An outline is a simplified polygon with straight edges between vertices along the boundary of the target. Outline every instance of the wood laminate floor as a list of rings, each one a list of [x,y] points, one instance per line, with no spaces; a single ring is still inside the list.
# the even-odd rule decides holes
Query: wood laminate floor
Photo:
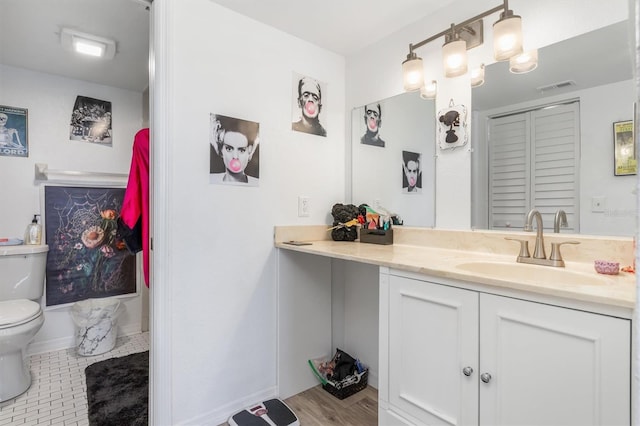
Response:
[[[376,389],[369,386],[363,390],[343,400],[338,399],[324,390],[319,385],[301,393],[295,395],[285,400],[286,404],[295,412],[300,421],[301,426],[374,426],[378,424],[378,394]]]
[[[321,384],[284,400],[287,405],[294,411],[298,418],[301,426],[376,426],[378,422],[377,406],[378,402],[378,393],[376,389],[369,386],[363,390],[347,398],[340,400],[322,389]],[[228,426],[227,422],[219,426]]]

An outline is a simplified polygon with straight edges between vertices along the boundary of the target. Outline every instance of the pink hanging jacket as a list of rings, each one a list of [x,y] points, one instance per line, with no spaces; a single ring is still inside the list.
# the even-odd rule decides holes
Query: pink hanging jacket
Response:
[[[132,160],[128,182],[124,197],[122,209],[118,220],[119,226],[119,233],[122,237],[128,249],[132,254],[143,250],[143,267],[145,284],[149,288],[149,129],[145,128],[137,132],[134,139]]]

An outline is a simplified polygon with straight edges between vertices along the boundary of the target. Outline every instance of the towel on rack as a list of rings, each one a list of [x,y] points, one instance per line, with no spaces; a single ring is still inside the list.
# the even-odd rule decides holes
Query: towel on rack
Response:
[[[128,182],[123,201],[122,209],[118,221],[119,227],[118,231],[130,252],[135,253],[143,250],[143,267],[145,284],[149,288],[149,128],[144,128],[137,132],[134,138],[132,159]]]

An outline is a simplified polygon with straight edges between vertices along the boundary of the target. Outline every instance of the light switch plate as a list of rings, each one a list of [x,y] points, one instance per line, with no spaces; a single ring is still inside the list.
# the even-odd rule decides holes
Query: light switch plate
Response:
[[[298,217],[309,217],[310,215],[310,197],[306,196],[299,196],[298,199]]]

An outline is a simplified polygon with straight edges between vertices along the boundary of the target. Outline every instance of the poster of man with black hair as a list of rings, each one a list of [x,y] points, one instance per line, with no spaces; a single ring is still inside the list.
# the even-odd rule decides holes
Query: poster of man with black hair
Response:
[[[365,105],[364,110],[364,120],[366,128],[366,132],[361,138],[360,143],[379,147],[385,147],[385,141],[380,136],[380,128],[382,124],[382,109],[380,103],[373,105]]]
[[[403,172],[402,177],[402,181],[403,193],[418,194],[422,192],[422,181],[421,160],[421,154],[407,151],[402,151],[402,155],[403,159],[402,164],[402,168]]]
[[[294,73],[294,84],[293,93],[295,104],[293,115],[292,130],[316,135],[326,137],[327,133],[320,121],[320,114],[323,109],[323,100],[324,84],[308,76],[302,76]]]

